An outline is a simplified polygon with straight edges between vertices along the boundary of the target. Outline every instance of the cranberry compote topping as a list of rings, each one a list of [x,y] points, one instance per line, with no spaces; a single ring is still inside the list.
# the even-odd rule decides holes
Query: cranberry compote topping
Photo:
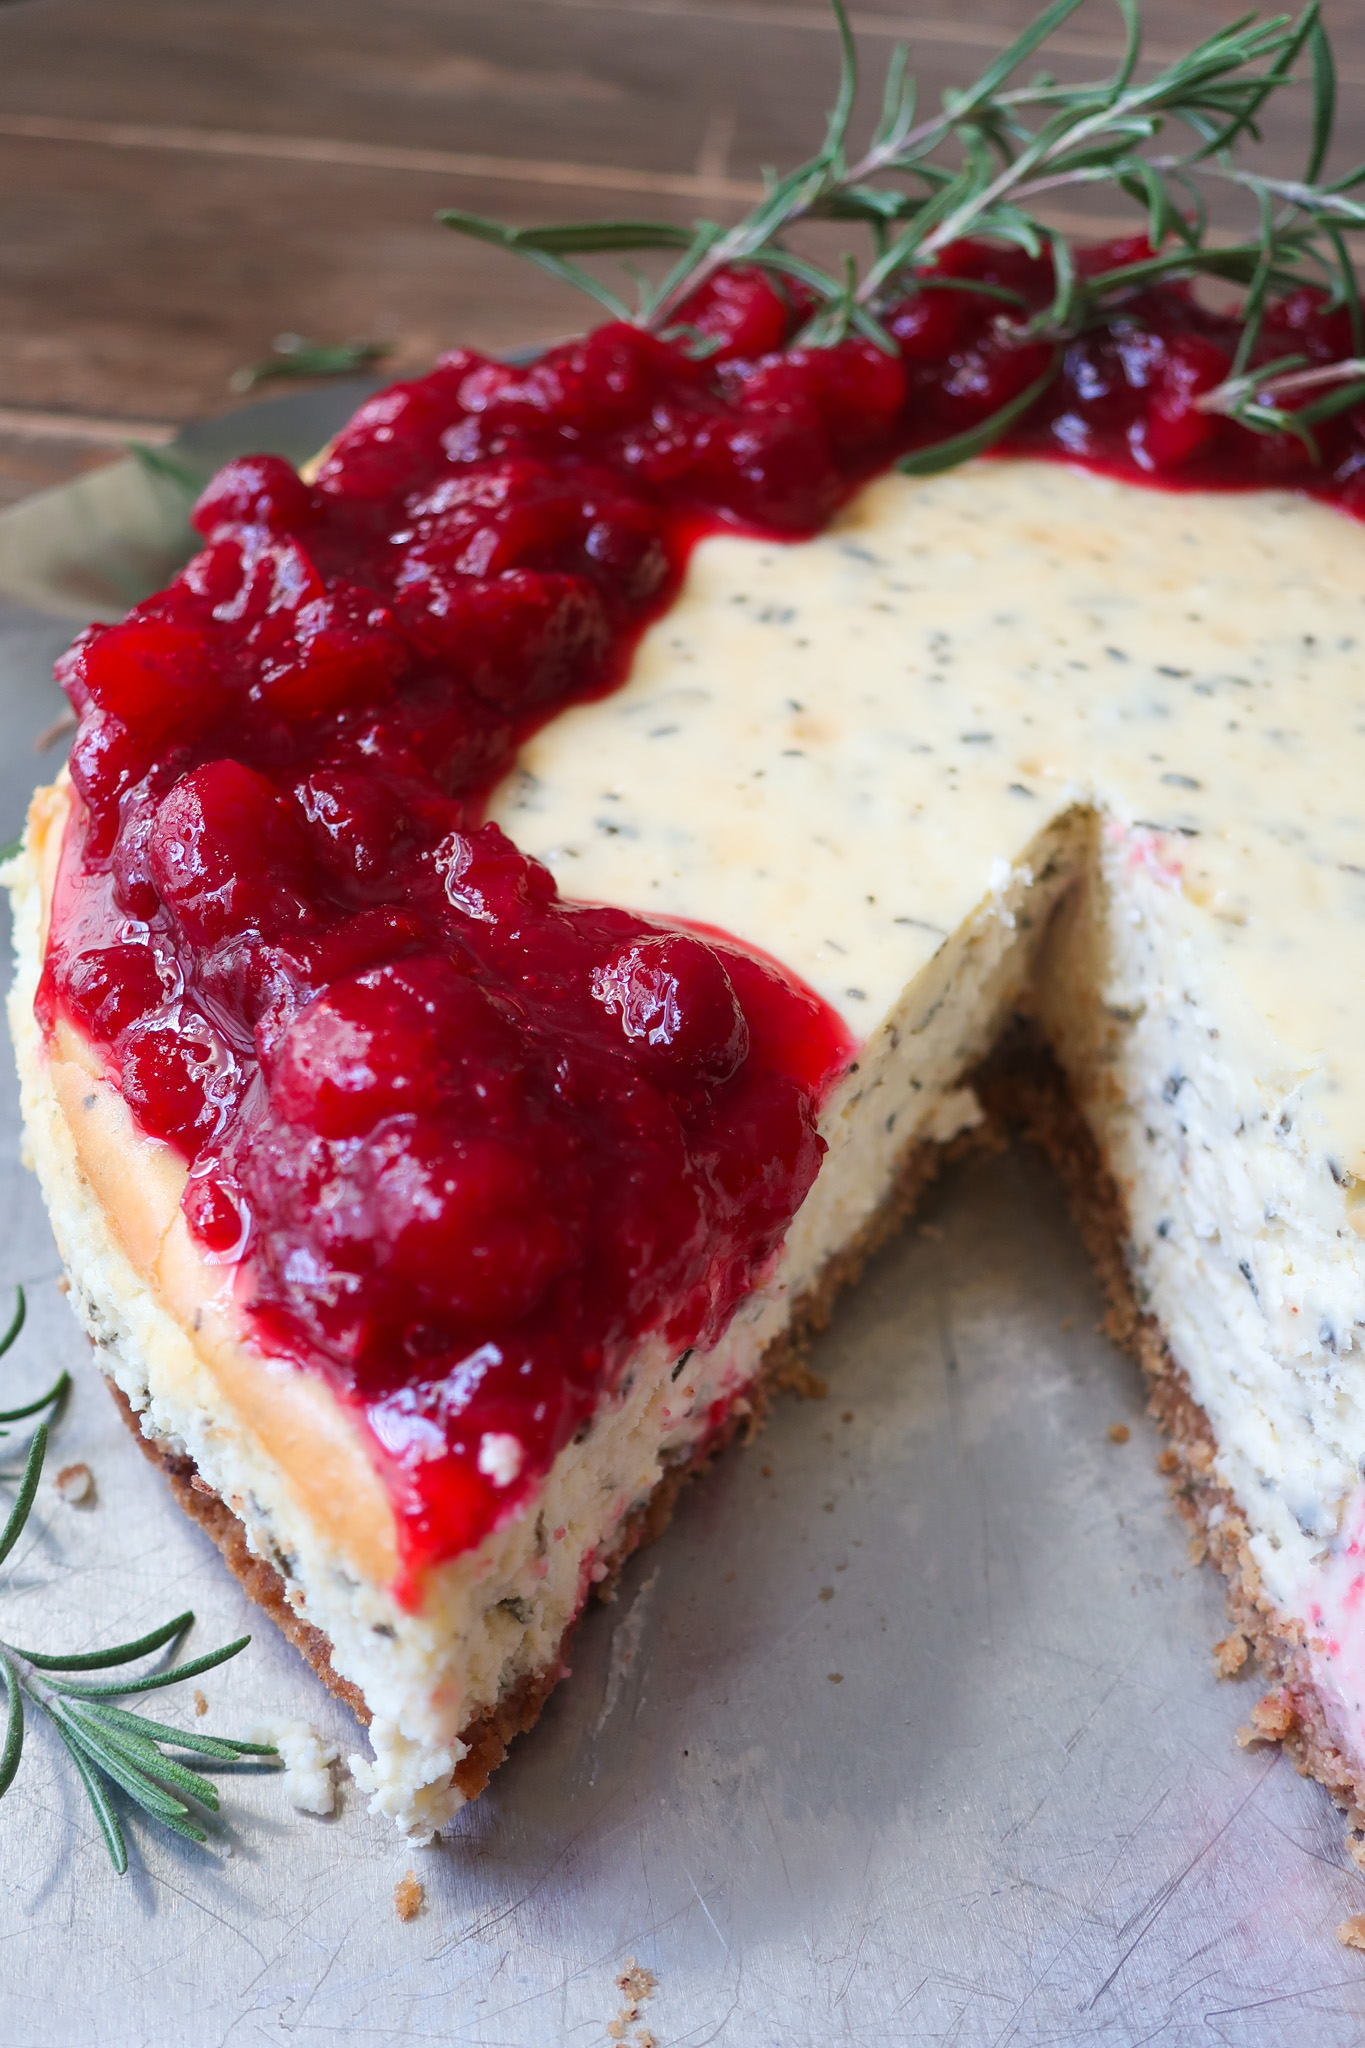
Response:
[[[517,368],[460,351],[362,406],[309,485],[277,457],[244,457],[220,471],[195,510],[205,550],[120,626],[89,628],[58,666],[80,721],[70,763],[77,804],[56,892],[39,1014],[50,1028],[64,1015],[99,1049],[140,1124],[188,1159],[184,1214],[207,1259],[236,1265],[240,1305],[267,1346],[322,1374],[365,1421],[398,1515],[407,1599],[429,1566],[473,1544],[527,1495],[651,1331],[679,1349],[711,1339],[771,1260],[820,1163],[815,1114],[851,1048],[838,1019],[780,969],[716,934],[562,901],[549,874],[480,819],[482,802],[528,732],[563,706],[620,682],[639,632],[671,599],[693,539],[723,525],[791,539],[816,532],[860,482],[908,450],[975,427],[1049,369],[1051,344],[1019,345],[1000,324],[1001,288],[1035,310],[1053,295],[1048,261],[966,243],[943,253],[937,275],[885,313],[894,356],[858,336],[823,350],[799,343],[810,304],[756,269],[721,272],[693,294],[669,340],[614,323]],[[1080,336],[1008,443],[1155,481],[1234,487],[1287,481],[1359,509],[1365,501],[1365,425],[1348,412],[1321,427],[1322,466],[1299,439],[1254,435],[1200,408],[1233,359],[1237,330],[1173,284],[1126,297],[1106,325]],[[1258,356],[1331,360],[1350,347],[1343,317],[1303,290],[1270,311]],[[1145,244],[1080,253],[1092,268],[1140,258]]]

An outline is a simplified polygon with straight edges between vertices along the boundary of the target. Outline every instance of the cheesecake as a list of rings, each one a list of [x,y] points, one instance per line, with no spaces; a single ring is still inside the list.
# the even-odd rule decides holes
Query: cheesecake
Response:
[[[1325,464],[1199,410],[1189,361],[1232,360],[1231,324],[1163,285],[1069,353],[1065,372],[994,456],[929,476],[900,473],[897,460],[1028,380],[1028,352],[925,325],[926,293],[887,313],[897,354],[859,337],[803,348],[799,309],[756,272],[713,281],[672,340],[616,323],[516,368],[461,352],[368,403],[305,477],[264,456],[229,464],[195,510],[204,548],[164,592],[79,638],[58,669],[80,718],[68,771],[36,797],[12,868],[17,966],[11,1005],[26,1132],[77,1306],[126,1417],[242,1581],[367,1724],[372,1755],[351,1760],[374,1810],[427,1837],[475,1795],[562,1674],[575,1618],[665,1516],[679,1485],[801,1371],[801,1342],[955,1142],[1022,1101],[1069,1176],[1124,1328],[1150,1372],[1186,1508],[1229,1573],[1235,1621],[1275,1682],[1264,1724],[1349,1803],[1365,1764],[1364,1566],[1365,1062],[1355,1036],[1364,972],[1365,562],[1350,417],[1334,423]],[[1330,351],[1332,309],[1303,294],[1276,319]],[[955,260],[986,284],[1043,260],[980,245]]]

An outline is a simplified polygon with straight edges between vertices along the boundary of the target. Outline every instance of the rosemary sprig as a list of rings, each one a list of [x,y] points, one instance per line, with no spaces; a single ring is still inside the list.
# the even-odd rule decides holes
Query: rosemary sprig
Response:
[[[216,1813],[221,1803],[212,1781],[165,1751],[174,1750],[223,1763],[278,1755],[271,1746],[190,1732],[121,1707],[114,1702],[194,1678],[238,1655],[251,1639],[246,1636],[190,1661],[92,1683],[82,1674],[116,1670],[179,1644],[195,1621],[189,1610],[137,1638],[98,1650],[65,1653],[24,1649],[0,1639],[0,1690],[4,1697],[5,1725],[0,1750],[0,1798],[11,1788],[20,1764],[26,1732],[26,1706],[51,1724],[70,1757],[88,1795],[116,1873],[128,1870],[127,1841],[109,1787],[115,1787],[168,1830],[201,1844],[209,1838],[194,1816],[194,1806]],[[9,1556],[25,1529],[36,1498],[47,1449],[48,1428],[45,1420],[35,1431],[12,1508],[0,1534],[0,1564]],[[40,1399],[0,1415],[0,1421],[15,1422],[59,1403],[68,1387],[66,1373]],[[21,1289],[9,1329],[0,1340],[0,1354],[10,1347],[24,1322],[24,1297]]]
[[[1114,0],[1126,31],[1124,53],[1106,78],[1066,85],[1044,72],[1020,83],[1020,70],[1088,0],[1054,0],[968,87],[944,92],[940,111],[920,121],[907,45],[898,45],[887,68],[880,117],[866,150],[851,158],[847,141],[858,92],[857,54],[844,0],[831,0],[843,51],[838,92],[820,151],[783,177],[769,177],[765,197],[734,226],[622,220],[518,229],[453,209],[438,216],[446,225],[517,253],[593,295],[615,317],[688,340],[677,319],[690,295],[725,265],[755,265],[812,293],[818,305],[800,340],[817,347],[856,332],[891,350],[881,315],[892,301],[916,289],[982,290],[939,269],[943,249],[969,235],[1052,256],[1054,296],[1042,310],[1001,309],[994,332],[1005,343],[1063,342],[1105,320],[1143,287],[1201,277],[1220,280],[1242,292],[1240,337],[1229,378],[1204,403],[1258,432],[1293,431],[1315,448],[1311,427],[1363,395],[1355,380],[1304,407],[1278,403],[1306,388],[1282,381],[1314,366],[1305,355],[1277,363],[1278,386],[1252,371],[1270,300],[1305,284],[1326,287],[1329,306],[1348,308],[1355,356],[1365,357],[1365,316],[1346,238],[1365,229],[1365,163],[1325,179],[1335,117],[1336,73],[1317,0],[1296,17],[1246,14],[1196,43],[1186,54],[1141,77],[1141,0]],[[1066,239],[1036,209],[1060,193],[1097,188],[1130,201],[1151,253],[1096,269],[1076,262]],[[1309,141],[1302,178],[1270,177],[1238,160],[1273,97],[1305,84],[1309,95]],[[849,222],[867,231],[866,257],[828,272],[786,244],[790,229],[817,219]],[[637,279],[634,305],[575,261],[583,255],[671,251],[674,263],[654,284]],[[945,467],[991,445],[1027,408],[1013,401],[981,426],[913,457],[916,468]],[[1226,241],[1210,236],[1207,193],[1221,188],[1242,195],[1255,216],[1248,229]],[[1030,386],[1031,404],[1051,377]]]
[[[1309,366],[1303,355],[1290,355],[1228,379],[1195,401],[1196,410],[1232,417],[1251,430],[1267,434],[1289,432],[1302,441],[1315,461],[1321,461],[1321,450],[1312,428],[1365,400],[1365,358],[1355,356]],[[1285,406],[1281,400],[1317,390],[1323,394],[1305,404]]]

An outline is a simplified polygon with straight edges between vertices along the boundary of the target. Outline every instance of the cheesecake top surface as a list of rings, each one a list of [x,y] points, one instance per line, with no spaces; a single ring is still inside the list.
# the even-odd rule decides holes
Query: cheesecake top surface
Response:
[[[1169,283],[1126,299],[1119,319],[1082,339],[1010,445],[1180,487],[1154,495],[1033,462],[995,463],[923,487],[868,480],[1029,389],[1038,351],[1000,336],[989,291],[1050,292],[1049,258],[965,244],[954,264],[987,295],[915,293],[885,316],[894,354],[861,337],[801,347],[806,306],[756,273],[698,300],[673,339],[614,323],[519,368],[460,352],[365,404],[309,482],[268,456],[229,464],[195,508],[205,550],[120,626],[90,628],[58,666],[80,718],[69,767],[75,795],[52,895],[38,1013],[48,1037],[76,1033],[147,1136],[181,1161],[184,1221],[204,1260],[230,1270],[242,1325],[266,1354],[319,1373],[360,1419],[400,1527],[407,1599],[430,1565],[469,1547],[528,1499],[560,1448],[617,1386],[641,1337],[708,1343],[768,1268],[821,1163],[820,1107],[889,998],[1057,803],[1100,798],[1209,912],[1254,994],[1290,921],[1266,915],[1274,845],[1298,848],[1284,889],[1349,909],[1357,846],[1343,688],[1354,628],[1358,527],[1269,483],[1353,505],[1360,494],[1353,415],[1329,423],[1317,467],[1292,436],[1255,434],[1198,406],[1231,360],[1237,329]],[[1262,344],[1341,355],[1341,312],[1305,292],[1267,312]],[[1311,973],[1288,962],[1283,1028],[1320,1048]],[[487,817],[489,794],[517,764],[515,835],[559,864],[559,880]],[[680,889],[678,848],[705,837],[709,864]],[[636,717],[659,689],[679,702]],[[592,868],[608,841],[627,862]]]
[[[714,536],[694,550],[680,596],[640,644],[628,682],[608,698],[571,709],[531,738],[490,812],[572,894],[673,917],[705,918],[778,956],[866,1036],[943,941],[969,918],[1057,809],[1097,804],[1186,899],[1223,971],[1292,1054],[1322,1073],[1319,1103],[1343,1162],[1365,1175],[1365,1053],[1356,1024],[1365,1005],[1365,534],[1336,511],[1284,492],[1168,496],[1055,462],[984,461],[925,480],[892,475],[868,485],[819,537],[786,546]]]

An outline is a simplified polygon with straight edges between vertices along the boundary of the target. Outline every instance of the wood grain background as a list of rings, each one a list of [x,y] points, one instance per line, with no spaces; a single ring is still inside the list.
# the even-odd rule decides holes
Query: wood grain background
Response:
[[[836,42],[820,0],[402,0],[72,0],[21,0],[0,7],[0,504],[117,454],[130,433],[154,439],[185,419],[231,406],[230,375],[287,330],[330,342],[363,336],[391,341],[396,375],[460,340],[493,349],[552,336],[582,322],[584,301],[531,268],[437,227],[435,210],[447,204],[521,221],[613,213],[730,217],[767,164],[785,166],[811,150],[831,95]],[[874,81],[896,36],[908,35],[926,96],[971,75],[1004,37],[1033,16],[1036,0],[938,0],[901,7],[875,0],[855,11],[866,76]],[[1337,0],[1327,9],[1342,67],[1342,150],[1365,155],[1365,3]],[[1146,0],[1149,49],[1160,57],[1239,11],[1213,0]],[[1085,76],[1115,49],[1117,11],[1093,0],[1054,43],[1056,69]],[[1303,131],[1290,117],[1271,127],[1265,154],[1279,168],[1297,165]]]

